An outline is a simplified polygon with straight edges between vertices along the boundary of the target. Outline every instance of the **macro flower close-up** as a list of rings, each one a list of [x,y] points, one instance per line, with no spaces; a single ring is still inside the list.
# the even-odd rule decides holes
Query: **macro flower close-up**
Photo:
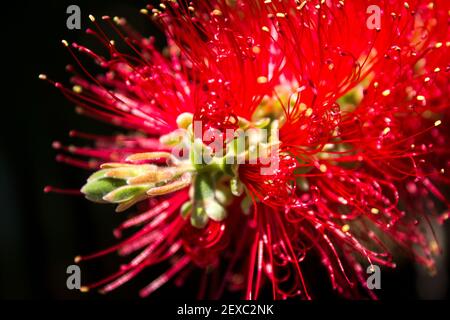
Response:
[[[437,261],[447,256],[446,237],[449,211],[450,65],[450,3],[446,0],[374,0],[229,0],[195,1],[176,0],[145,3],[137,12],[146,22],[138,27],[117,9],[112,15],[91,15],[86,5],[82,8],[84,41],[61,40],[67,76],[53,75],[44,62],[39,65],[39,79],[50,85],[39,88],[47,95],[63,95],[79,116],[94,119],[86,130],[82,124],[70,132],[70,137],[52,136],[56,159],[82,182],[78,185],[63,179],[45,181],[45,202],[67,197],[107,212],[96,219],[120,221],[112,230],[102,232],[103,244],[82,248],[83,252],[65,251],[89,278],[81,277],[80,295],[113,294],[133,284],[132,296],[151,299],[162,287],[183,288],[190,298],[214,300],[226,297],[249,300],[320,299],[324,297],[351,299],[379,299],[387,272],[392,280],[403,273],[401,265],[411,263],[423,273],[422,283],[448,272],[448,265]],[[95,268],[97,264],[118,255],[106,273]],[[96,131],[96,123],[109,126],[109,131]],[[73,122],[57,119],[68,131]],[[84,237],[81,232],[73,231],[71,241]],[[56,48],[61,39],[49,39]]]

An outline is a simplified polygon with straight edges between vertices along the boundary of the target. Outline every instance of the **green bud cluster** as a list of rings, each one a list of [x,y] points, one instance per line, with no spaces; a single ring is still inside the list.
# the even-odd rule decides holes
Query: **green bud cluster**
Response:
[[[234,139],[227,143],[224,157],[212,154],[210,148],[204,144],[202,140],[193,136],[193,115],[189,113],[183,113],[177,119],[178,129],[160,138],[161,143],[173,148],[181,145],[189,147],[189,159],[178,159],[166,152],[153,152],[134,154],[128,157],[124,163],[106,163],[102,165],[100,170],[90,176],[81,191],[89,200],[100,203],[108,203],[117,204],[116,212],[124,211],[138,202],[153,196],[168,194],[190,186],[190,199],[181,206],[180,212],[183,217],[189,220],[193,227],[202,228],[208,223],[209,219],[216,221],[222,221],[228,216],[227,208],[232,202],[234,197],[240,197],[245,193],[245,188],[238,176],[238,159],[247,159],[252,151],[247,145],[242,151],[238,145],[238,140]],[[278,121],[267,117],[260,117],[252,122],[245,119],[238,118],[239,131],[244,132],[249,128],[278,128]],[[252,203],[247,195],[241,202],[241,206],[244,213],[248,213]],[[167,166],[159,166],[145,162],[163,158],[167,158]],[[263,148],[267,148],[274,144],[278,143],[277,139],[269,136],[269,143],[260,143]],[[205,151],[211,153],[210,162],[204,163],[203,157]],[[256,136],[257,144],[262,140]]]

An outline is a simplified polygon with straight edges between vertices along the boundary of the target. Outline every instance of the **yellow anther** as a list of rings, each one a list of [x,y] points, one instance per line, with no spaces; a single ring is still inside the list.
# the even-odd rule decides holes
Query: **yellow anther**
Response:
[[[257,79],[257,83],[262,84],[267,83],[268,81],[267,77],[263,76],[259,76]]]

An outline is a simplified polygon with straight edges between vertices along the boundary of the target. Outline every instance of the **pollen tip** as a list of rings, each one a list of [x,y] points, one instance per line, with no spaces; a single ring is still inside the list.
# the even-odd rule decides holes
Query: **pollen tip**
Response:
[[[82,257],[81,256],[77,256],[74,258],[74,262],[77,263],[79,263],[82,259]]]
[[[89,17],[89,19],[93,22],[95,22],[95,17],[94,16],[90,14]]]
[[[435,120],[434,126],[436,126],[436,127],[440,125],[441,125],[442,121],[441,120],[437,120],[436,122]]]
[[[140,10],[140,13],[143,14],[147,15],[148,14],[148,10],[144,8]]]
[[[75,85],[72,87],[72,91],[79,94],[80,93],[83,91],[82,87],[79,85]]]
[[[38,78],[41,80],[46,80],[47,79],[47,75],[45,74],[39,74]]]
[[[61,39],[62,44],[66,47],[70,46],[69,45],[67,41],[63,39],[62,41]]]
[[[220,9],[216,9],[212,11],[212,15],[217,16],[222,16],[222,11],[218,10]]]
[[[85,286],[81,286],[83,287],[80,287],[80,292],[81,292],[85,293],[89,291],[89,287]]]
[[[56,149],[60,149],[61,147],[61,143],[58,141],[53,141],[52,144],[52,148]]]
[[[46,186],[43,188],[43,192],[46,193],[50,193],[52,191],[52,187],[50,186]]]
[[[264,76],[261,76],[257,78],[257,83],[262,84],[266,83],[268,82],[268,78]]]

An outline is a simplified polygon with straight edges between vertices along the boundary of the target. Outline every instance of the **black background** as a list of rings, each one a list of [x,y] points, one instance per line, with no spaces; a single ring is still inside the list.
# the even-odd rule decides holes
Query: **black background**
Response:
[[[152,280],[161,270],[146,271],[133,282],[106,296],[95,293],[84,294],[66,289],[66,267],[73,263],[73,257],[80,253],[87,254],[115,243],[111,231],[122,219],[111,207],[92,204],[82,198],[42,193],[44,186],[48,184],[63,187],[78,187],[84,182],[88,172],[58,163],[54,159],[57,152],[51,148],[52,141],[57,140],[67,144],[84,142],[69,138],[68,133],[71,129],[81,129],[86,132],[103,133],[121,132],[120,130],[76,115],[73,106],[55,89],[37,78],[39,73],[46,73],[50,78],[65,82],[68,77],[64,69],[67,63],[74,63],[60,41],[64,39],[95,46],[95,42],[82,31],[71,31],[66,28],[66,7],[71,4],[79,4],[82,14],[82,30],[91,25],[87,17],[90,13],[98,17],[105,14],[124,16],[138,30],[147,36],[157,32],[148,20],[139,14],[139,9],[145,6],[146,1],[83,1],[33,1],[11,2],[3,9],[1,23],[4,36],[0,39],[2,52],[7,55],[0,60],[2,85],[1,92],[0,200],[0,298],[78,299],[101,299],[136,298],[138,289]],[[401,263],[396,271],[383,270],[381,298],[448,298],[448,289],[445,285],[447,268],[445,255],[437,277],[429,280],[424,288],[418,283],[425,279],[421,271],[410,263]],[[94,280],[113,272],[119,260],[113,256],[82,264],[82,279]],[[181,290],[169,284],[149,299],[193,297],[196,285],[190,285]],[[319,270],[317,275],[312,275],[314,292],[324,292],[319,297],[334,298],[327,281],[320,281],[324,276]],[[447,247],[449,240],[444,237],[442,244]],[[433,290],[443,285],[445,289]],[[417,286],[422,288],[418,294]]]

